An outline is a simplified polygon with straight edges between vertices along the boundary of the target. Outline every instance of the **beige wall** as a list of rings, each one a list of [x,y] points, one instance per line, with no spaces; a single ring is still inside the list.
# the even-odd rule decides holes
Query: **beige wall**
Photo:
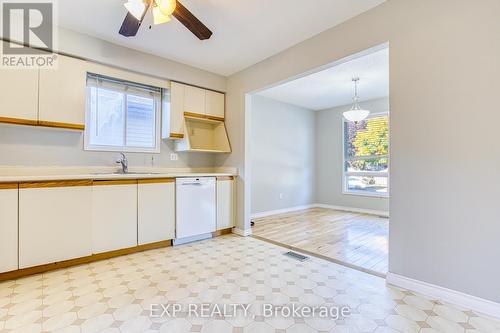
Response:
[[[310,110],[256,95],[252,97],[251,122],[251,147],[252,191],[251,210],[253,214],[311,204],[315,203],[315,136],[316,116],[315,111]]]
[[[226,91],[226,78],[222,76],[177,62],[121,46],[114,44],[83,34],[63,28],[58,28],[58,51],[88,59],[100,63],[117,67],[136,72],[153,76],[182,82],[221,91]]]
[[[0,125],[0,165],[21,166],[80,166],[84,165],[93,166],[113,166],[118,153],[100,152],[83,151],[83,136],[81,132],[56,129],[26,127],[14,125]],[[102,40],[69,30],[59,28],[58,35],[58,51],[104,64],[165,79],[171,79],[225,92],[226,86],[226,78],[221,76],[172,61],[106,42]],[[214,167],[215,155],[209,154],[179,153],[178,161],[170,161],[170,155],[174,150],[173,141],[163,140],[160,154],[127,153],[131,166],[182,167]]]
[[[343,125],[342,127],[343,118],[342,113],[351,108],[351,105],[346,105],[316,112],[316,140],[315,144],[316,150],[316,203],[353,208],[373,210],[383,213],[389,213],[389,199],[386,197],[376,197],[348,194],[343,193]],[[367,109],[374,113],[386,112],[389,111],[389,98],[382,98],[361,103],[362,107]]]
[[[500,274],[498,243],[500,210],[498,178],[500,146],[496,137],[500,114],[490,98],[500,92],[500,37],[500,0],[390,0],[367,12],[230,77],[227,88],[227,123],[234,154],[217,158],[217,164],[241,167],[243,173],[238,190],[238,224],[240,228],[248,227],[250,212],[248,189],[250,175],[245,167],[245,150],[248,144],[245,140],[245,94],[315,69],[375,45],[390,42],[391,150],[391,185],[390,272],[499,302],[498,278]],[[475,110],[484,118],[473,117]]]

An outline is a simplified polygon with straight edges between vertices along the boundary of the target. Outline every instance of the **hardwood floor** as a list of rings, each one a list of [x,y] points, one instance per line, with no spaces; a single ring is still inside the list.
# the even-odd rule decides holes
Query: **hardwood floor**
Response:
[[[253,236],[264,239],[293,249],[311,253],[332,261],[337,262],[372,273],[379,275],[386,275],[388,268],[388,235],[389,219],[370,215],[320,208],[314,208],[300,211],[254,219]]]

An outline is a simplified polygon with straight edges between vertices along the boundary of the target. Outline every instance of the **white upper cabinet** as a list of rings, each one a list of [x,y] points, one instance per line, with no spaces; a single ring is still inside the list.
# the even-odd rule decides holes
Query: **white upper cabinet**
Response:
[[[225,110],[225,94],[212,91],[176,82],[172,82],[169,96],[170,106],[167,102],[163,107],[162,134],[162,138],[181,139],[186,135],[185,130],[185,117],[222,121],[224,120]]]
[[[184,133],[184,103],[185,85],[174,82],[172,82],[170,92],[170,106],[168,110],[168,103],[164,103],[162,111],[163,122],[162,135],[163,138],[182,138]],[[166,97],[164,94],[164,98]]]
[[[0,118],[9,118],[0,120],[3,122],[22,123],[35,126],[38,119],[38,69],[0,69]],[[5,42],[1,42],[0,45],[1,48]],[[27,122],[17,121],[19,120],[24,120]]]
[[[207,90],[206,93],[206,115],[217,118],[223,119],[225,114],[225,95],[221,93]]]
[[[195,113],[195,114],[204,115],[206,112],[206,90],[196,87],[185,85],[184,100],[184,112]]]
[[[174,239],[175,237],[175,179],[162,179],[156,180],[139,180],[138,189],[138,245],[141,245]]]
[[[40,125],[80,129],[84,129],[85,120],[86,86],[87,62],[79,59],[58,55],[58,64],[56,69],[40,69],[39,108],[39,119]]]
[[[137,245],[137,181],[94,181],[92,196],[92,250],[94,254],[133,247]]]
[[[235,226],[235,210],[234,208],[235,200],[234,179],[231,177],[222,177],[217,179],[217,230],[221,230],[231,228]]]
[[[33,183],[20,184],[19,195],[19,268],[25,268],[91,255],[91,181],[71,181],[69,182]]]
[[[18,269],[18,193],[17,184],[0,184],[0,273],[4,272],[13,271]]]

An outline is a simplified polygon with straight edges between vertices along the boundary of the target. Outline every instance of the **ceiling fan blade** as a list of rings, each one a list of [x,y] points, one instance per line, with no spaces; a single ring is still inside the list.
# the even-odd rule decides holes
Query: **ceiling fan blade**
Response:
[[[145,0],[145,8],[140,20],[138,19],[133,15],[129,12],[127,12],[127,14],[123,22],[119,31],[120,34],[126,37],[131,37],[136,35],[145,16],[151,4],[151,0],[147,0],[146,2]]]
[[[185,7],[178,1],[177,2],[176,8],[172,15],[178,20],[188,29],[196,36],[201,40],[205,40],[211,38],[212,32],[197,18]]]

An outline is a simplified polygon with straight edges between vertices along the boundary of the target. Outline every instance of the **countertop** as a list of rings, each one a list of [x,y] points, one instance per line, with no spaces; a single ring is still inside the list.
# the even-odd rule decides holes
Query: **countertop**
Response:
[[[130,168],[129,173],[125,174],[121,173],[115,168],[100,168],[84,167],[78,168],[74,167],[68,168],[53,168],[55,167],[44,168],[0,167],[0,183],[32,182],[41,181],[86,180],[108,180],[131,179],[177,178],[186,177],[214,177],[237,176],[236,170],[230,168],[209,170],[183,169],[149,168]]]

